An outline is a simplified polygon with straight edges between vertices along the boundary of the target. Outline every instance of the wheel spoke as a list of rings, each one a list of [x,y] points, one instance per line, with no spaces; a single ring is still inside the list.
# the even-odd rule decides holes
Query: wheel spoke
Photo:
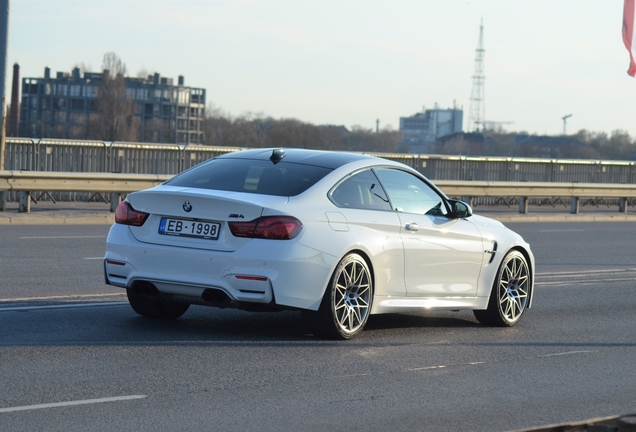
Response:
[[[339,285],[336,286],[336,291],[334,297],[334,307],[336,310],[340,309],[345,306],[346,306],[346,289],[343,287]]]
[[[502,278],[499,282],[500,287],[506,291],[509,283],[507,280],[505,280]]]
[[[353,263],[350,267],[350,275],[349,286],[354,285],[357,278],[357,268],[355,263]]]
[[[352,315],[354,315],[358,323],[358,324],[362,322],[362,317],[360,309],[357,307],[355,308],[353,308],[352,313],[353,311]],[[353,329],[353,326],[352,327]]]
[[[507,294],[504,293],[500,298],[500,300],[499,300],[502,305],[506,302],[508,301],[508,297]]]
[[[339,325],[344,328],[346,328],[346,324],[348,317],[348,312],[346,308],[345,308],[340,316],[338,320]]]
[[[512,280],[513,278],[513,274],[511,269],[507,266],[505,268],[505,276],[506,276],[505,280],[508,281]],[[503,274],[502,276],[502,282],[504,279]]]
[[[358,295],[359,297],[363,297],[368,293],[369,289],[369,285],[362,285],[358,287]]]
[[[518,310],[519,314],[523,309],[521,302],[519,298],[516,298],[515,301],[516,309]]]
[[[505,299],[505,307],[503,312],[506,317],[510,316],[511,304],[512,303],[508,300],[510,299]]]
[[[345,268],[342,273],[343,279],[344,279],[343,283],[345,287],[351,285],[351,275],[347,269]]]

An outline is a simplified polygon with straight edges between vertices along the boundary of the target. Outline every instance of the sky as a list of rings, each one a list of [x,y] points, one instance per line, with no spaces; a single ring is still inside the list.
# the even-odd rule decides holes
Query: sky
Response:
[[[207,89],[207,104],[230,116],[261,115],[276,118],[294,118],[305,122],[375,129],[377,119],[381,128],[399,129],[399,119],[429,108],[464,108],[464,130],[472,129],[468,120],[480,25],[484,25],[485,120],[502,123],[503,130],[552,135],[563,134],[563,116],[573,114],[567,121],[567,134],[584,129],[594,132],[626,131],[636,139],[636,79],[627,75],[629,56],[622,40],[623,0],[178,0],[11,0],[10,9],[7,83],[11,82],[12,64],[19,63],[22,77],[43,77],[45,67],[50,66],[53,74],[81,65],[99,73],[105,52],[115,52],[125,63],[130,77],[144,71],[170,78],[185,77],[185,85]]]

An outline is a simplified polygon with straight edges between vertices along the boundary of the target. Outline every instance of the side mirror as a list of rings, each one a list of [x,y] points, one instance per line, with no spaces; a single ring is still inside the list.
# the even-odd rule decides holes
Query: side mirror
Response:
[[[451,216],[456,219],[461,219],[470,217],[473,214],[472,209],[468,204],[462,201],[456,200],[448,200],[452,211]]]

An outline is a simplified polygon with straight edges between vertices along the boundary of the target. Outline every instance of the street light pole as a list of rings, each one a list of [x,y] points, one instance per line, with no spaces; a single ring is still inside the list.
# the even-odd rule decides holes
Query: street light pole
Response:
[[[566,122],[568,118],[572,117],[572,114],[570,114],[563,117],[562,116],[563,124],[563,135],[566,135]]]
[[[5,166],[6,130],[6,116],[7,112],[6,107],[6,76],[8,52],[9,22],[9,14],[10,0],[0,0],[0,30],[0,58],[0,113],[1,117],[0,132],[0,170],[4,170]],[[4,211],[6,204],[6,197],[5,192],[0,192],[0,211]]]

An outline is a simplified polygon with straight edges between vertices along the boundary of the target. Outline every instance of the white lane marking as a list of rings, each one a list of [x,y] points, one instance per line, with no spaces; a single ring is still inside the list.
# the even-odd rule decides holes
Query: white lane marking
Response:
[[[88,260],[102,260],[105,258],[102,256],[98,257],[85,257],[81,259]]]
[[[413,368],[407,369],[410,371],[430,370],[435,369],[440,369],[447,368],[447,366],[443,365],[439,365],[441,366],[434,366],[417,368]]]
[[[551,232],[583,232],[587,230],[581,229],[570,229],[568,230],[538,230],[538,232],[542,232],[546,233]]]
[[[407,368],[406,371],[421,371],[442,369],[466,366],[474,366],[479,365],[499,363],[506,360],[496,360],[490,362],[478,361],[465,363],[446,365],[433,366],[414,368]],[[571,355],[590,353],[596,352],[597,351],[585,350],[579,351],[573,351],[557,353],[538,355],[527,358],[534,358],[553,357]]]
[[[74,239],[93,238],[105,238],[108,236],[26,236],[24,237],[19,237],[19,239]]]
[[[108,398],[92,399],[73,401],[55,403],[51,403],[34,405],[14,407],[4,408],[0,408],[0,413],[5,413],[9,412],[33,410],[50,408],[71,406],[92,404],[110,402],[130,400],[146,398],[146,395],[132,395],[128,396],[110,397]]]
[[[46,310],[55,309],[81,308],[96,307],[102,307],[117,306],[128,305],[128,302],[99,302],[97,303],[64,304],[56,305],[33,306],[5,307],[0,307],[0,313],[4,312],[17,311]]]
[[[550,354],[540,355],[537,357],[552,357],[569,355],[582,354],[587,353],[591,353],[595,351],[569,351],[571,352],[566,352]]]
[[[552,283],[548,281],[558,282],[567,281],[578,282],[578,279],[590,280],[590,278],[594,278],[602,280],[609,277],[636,277],[636,272],[623,272],[621,273],[610,273],[601,275],[601,274],[574,275],[556,276],[552,277],[536,278],[538,282],[539,281],[546,283]]]
[[[536,282],[535,286],[543,285],[541,286],[553,286],[576,285],[582,285],[600,283],[610,282],[627,281],[631,281],[636,280],[636,276],[631,278],[624,278],[602,279],[581,280],[577,281],[568,281],[546,282]]]
[[[625,269],[618,269],[596,270],[589,270],[561,272],[554,272],[536,273],[535,276],[540,277],[551,276],[556,277],[574,275],[586,274],[613,273],[636,271],[636,268],[629,268]]]
[[[122,296],[126,293],[104,293],[102,294],[94,294],[76,295],[54,296],[33,297],[25,298],[0,299],[0,304],[4,302],[12,302],[35,301],[60,300],[69,299],[95,298],[115,296]]]

